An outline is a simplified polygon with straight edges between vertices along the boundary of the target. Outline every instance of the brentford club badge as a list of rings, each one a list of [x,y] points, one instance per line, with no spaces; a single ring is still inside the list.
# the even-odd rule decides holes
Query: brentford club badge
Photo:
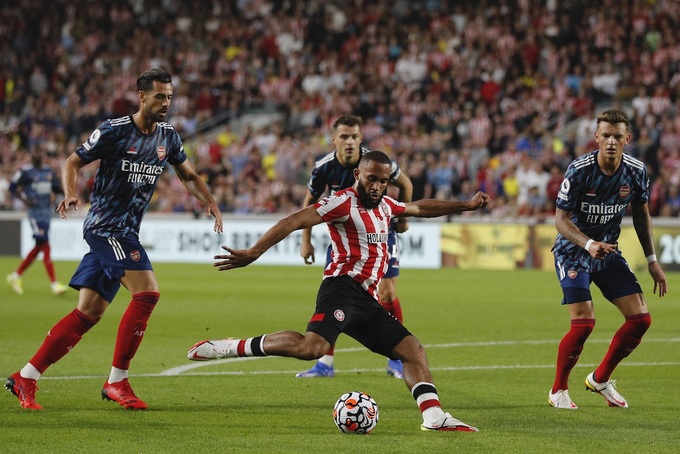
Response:
[[[334,311],[334,316],[337,320],[342,322],[344,320],[345,316],[345,315],[343,311],[338,309]]]
[[[157,149],[157,155],[160,160],[162,160],[165,158],[166,154],[166,148],[163,146],[158,146]]]
[[[630,187],[627,185],[625,185],[620,188],[619,193],[620,197],[623,198],[627,197],[630,193]]]
[[[130,253],[130,255],[131,259],[135,261],[139,261],[141,257],[141,255],[139,251],[137,250],[135,250]]]
[[[567,274],[568,274],[569,278],[574,279],[577,277],[578,273],[577,271],[573,270],[569,270]]]

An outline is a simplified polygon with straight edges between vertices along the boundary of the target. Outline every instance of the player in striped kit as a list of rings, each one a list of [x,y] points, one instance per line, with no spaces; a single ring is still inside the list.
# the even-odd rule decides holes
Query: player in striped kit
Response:
[[[78,209],[81,205],[77,190],[78,169],[99,159],[99,165],[90,200],[90,207],[83,226],[85,239],[90,247],[71,279],[70,286],[80,291],[76,308],[53,327],[37,352],[22,369],[8,378],[4,386],[18,398],[23,408],[39,410],[43,408],[35,401],[36,382],[49,366],[67,354],[101,318],[122,284],[130,292],[132,299],[119,324],[111,371],[101,393],[103,399],[113,400],[126,409],[145,409],[148,405],[136,396],[128,381],[128,367],[141,342],[150,316],[160,296],[158,283],[150,261],[138,237],[141,222],[155,189],[158,179],[169,163],[188,191],[203,203],[207,214],[215,217],[214,231],[222,232],[222,216],[206,185],[187,160],[179,134],[165,121],[171,102],[173,90],[170,74],[161,69],[152,69],[141,74],[137,81],[140,109],[133,115],[105,121],[91,135],[65,162],[62,173],[64,197],[56,209],[64,219],[69,208]]]
[[[52,168],[43,164],[43,156],[44,150],[37,148],[31,153],[31,164],[18,170],[13,177],[10,183],[9,190],[12,195],[20,199],[28,209],[28,217],[32,228],[35,241],[35,246],[22,261],[17,270],[6,277],[7,282],[18,295],[23,294],[22,275],[33,262],[42,251],[44,265],[50,281],[53,294],[58,295],[64,294],[69,288],[57,280],[53,263],[51,259],[51,249],[49,241],[49,231],[51,219],[54,212],[53,207],[53,195],[63,193],[57,176]]]
[[[311,205],[319,200],[327,190],[332,195],[355,184],[354,170],[358,167],[361,156],[370,150],[361,146],[363,138],[361,117],[344,113],[333,124],[332,142],[336,149],[317,161],[308,181],[303,207]],[[403,323],[403,313],[396,289],[399,273],[399,246],[397,234],[407,232],[408,226],[406,218],[397,218],[390,224],[388,250],[390,254],[387,271],[381,282],[378,299],[385,309]],[[296,375],[301,378],[334,377],[334,345],[330,350],[317,361],[313,367]],[[403,173],[397,163],[393,161],[390,176],[390,184],[398,189],[398,200],[409,203],[412,198],[413,186],[407,175]],[[314,249],[311,239],[312,228],[302,230],[300,253],[307,265],[315,262]],[[403,369],[400,360],[387,359],[387,374],[399,379],[403,378]],[[326,266],[331,262],[331,250],[329,246],[326,256]]]
[[[557,274],[563,293],[562,304],[567,305],[571,321],[571,327],[558,346],[556,377],[548,397],[549,404],[556,408],[577,409],[568,392],[568,377],[595,325],[594,307],[590,290],[591,281],[597,285],[606,299],[613,303],[625,318],[625,322],[613,337],[609,349],[600,365],[585,378],[585,385],[588,390],[600,394],[610,406],[628,408],[628,403],[617,391],[610,377],[615,367],[637,347],[652,321],[640,285],[618,248],[621,221],[630,205],[637,236],[648,261],[648,270],[654,282],[654,293],[664,296],[667,291],[666,279],[655,255],[651,220],[647,204],[649,196],[649,180],[646,167],[641,161],[624,154],[624,147],[630,140],[629,121],[625,112],[611,108],[598,116],[595,137],[599,149],[575,159],[568,168],[557,197],[556,226],[558,233],[553,249]]]
[[[388,156],[379,151],[370,151],[362,157],[358,168],[354,171],[355,181],[353,186],[328,197],[281,220],[263,235],[253,247],[247,250],[235,250],[222,246],[230,254],[216,256],[215,266],[221,271],[247,266],[261,256],[264,252],[296,230],[307,228],[325,222],[330,232],[333,251],[331,264],[327,267],[317,296],[316,309],[307,326],[307,332],[284,331],[243,339],[228,339],[197,342],[188,352],[189,359],[198,361],[230,357],[275,355],[310,360],[321,357],[342,333],[349,335],[374,352],[392,359],[400,359],[403,364],[404,380],[421,410],[423,419],[422,429],[442,431],[477,431],[477,429],[456,419],[442,410],[423,347],[415,337],[378,303],[378,286],[387,269],[388,253],[388,227],[392,218],[400,216],[435,217],[478,209],[488,205],[489,197],[480,191],[469,201],[447,201],[428,199],[407,203],[397,201],[384,195],[390,178],[391,162]]]

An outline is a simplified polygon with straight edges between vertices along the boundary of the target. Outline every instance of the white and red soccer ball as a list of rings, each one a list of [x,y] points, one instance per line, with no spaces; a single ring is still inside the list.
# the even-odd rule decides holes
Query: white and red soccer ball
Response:
[[[375,400],[365,393],[356,391],[352,391],[344,394],[339,398],[334,407],[333,414],[334,421],[339,430],[345,433],[364,434],[371,432],[376,427],[379,416],[379,411]]]

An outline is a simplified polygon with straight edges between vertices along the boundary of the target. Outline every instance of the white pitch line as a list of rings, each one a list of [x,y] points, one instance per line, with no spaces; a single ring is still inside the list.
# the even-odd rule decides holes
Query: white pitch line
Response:
[[[210,366],[227,364],[227,363],[278,358],[274,356],[252,357],[230,358],[211,361],[191,362],[185,365],[174,367],[158,373],[140,374],[131,374],[131,376],[142,377],[156,377],[185,375],[190,376],[230,375],[286,375],[298,373],[300,370],[290,371],[277,370],[267,371],[253,371],[247,372],[239,371],[201,372],[186,373],[194,370]],[[425,349],[440,348],[459,348],[464,347],[497,346],[559,344],[559,340],[524,340],[520,341],[487,341],[460,343],[434,344],[426,344]],[[541,369],[554,368],[555,364],[537,365],[517,365],[493,365],[438,367],[432,367],[431,371],[462,371],[485,370],[521,369]],[[680,362],[624,362],[619,366],[642,367],[679,366]],[[52,376],[40,377],[44,380],[100,378],[104,376]],[[680,343],[680,338],[658,338],[656,339],[644,339],[643,343]],[[340,373],[361,373],[384,371],[384,368],[378,369],[342,369]],[[335,351],[341,353],[347,352],[368,351],[362,347],[336,349]],[[587,343],[609,343],[611,339],[589,339]],[[577,364],[577,367],[597,367],[599,364]]]

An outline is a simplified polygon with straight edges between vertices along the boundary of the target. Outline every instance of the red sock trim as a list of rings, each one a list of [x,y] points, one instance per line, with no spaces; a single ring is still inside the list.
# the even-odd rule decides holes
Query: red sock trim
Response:
[[[157,292],[141,292],[131,296],[132,300],[137,302],[144,303],[147,305],[155,305],[158,301],[161,295]]]
[[[441,405],[440,401],[435,399],[431,399],[423,402],[419,405],[420,411],[422,412],[429,408],[434,407],[441,407]]]

